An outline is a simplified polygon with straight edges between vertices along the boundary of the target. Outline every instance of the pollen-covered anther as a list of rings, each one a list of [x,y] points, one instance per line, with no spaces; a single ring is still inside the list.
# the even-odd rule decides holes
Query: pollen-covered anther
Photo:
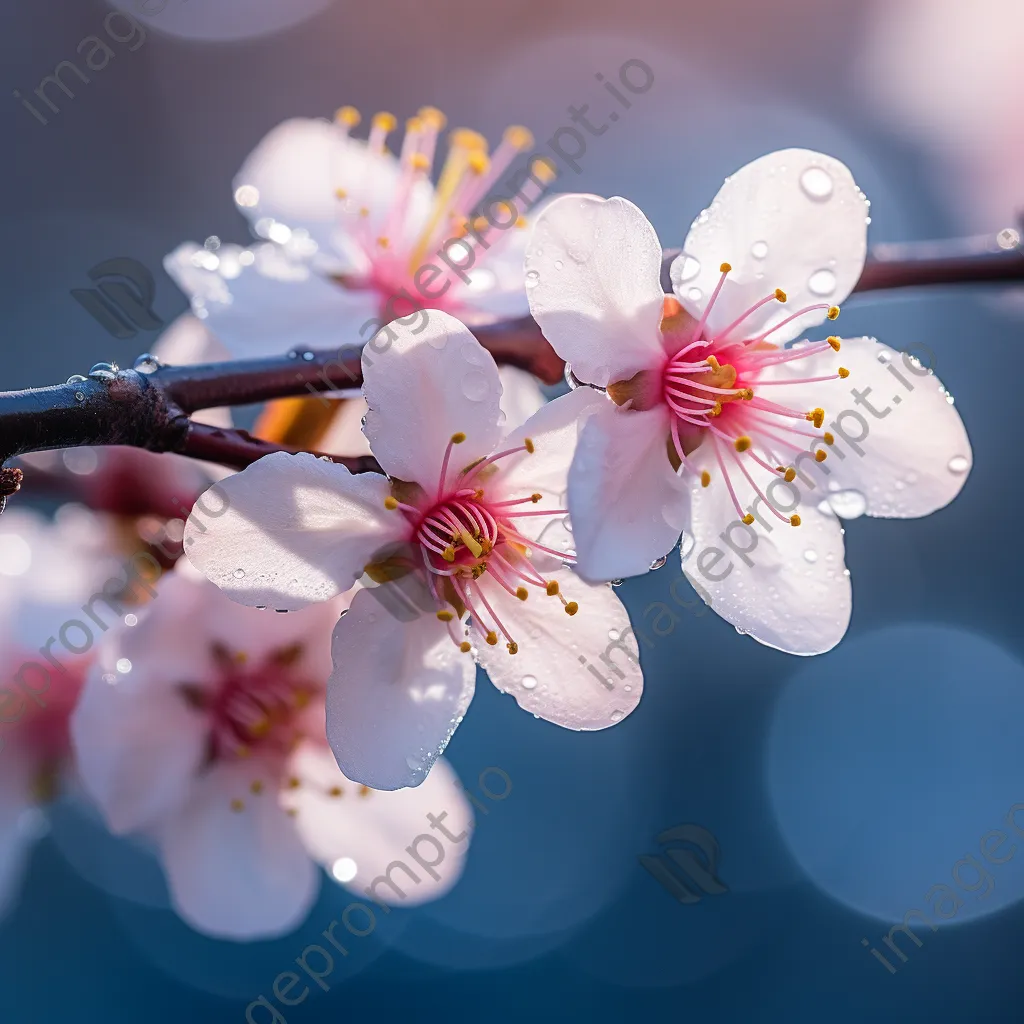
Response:
[[[469,653],[471,650],[471,644],[467,641],[462,641],[459,646],[460,651],[463,653]]]
[[[454,562],[455,556],[455,551],[453,545],[448,545],[441,554],[444,560],[450,563]]]
[[[384,500],[384,505],[385,509],[389,510],[393,510],[397,509],[399,503],[394,497],[389,495]]]
[[[830,432],[826,431],[823,436],[824,442],[828,445],[834,445],[835,441],[834,435]]]
[[[335,121],[351,128],[355,127],[361,122],[361,116],[358,110],[354,106],[347,105],[339,108],[335,113]]]
[[[722,403],[719,401],[715,401],[714,405],[709,409],[709,415],[715,417],[721,415],[722,411]]]
[[[793,514],[790,518],[790,525],[795,527],[801,525],[802,520],[799,514]]]
[[[843,367],[839,367],[837,371],[839,377],[843,379],[847,378],[850,374],[850,369]]]
[[[711,368],[716,371],[721,369],[721,365],[718,360],[714,355],[709,355],[706,360],[706,361]]]
[[[377,243],[380,248],[387,248],[390,243],[388,236],[378,236]]]
[[[343,795],[343,791],[342,787],[338,786],[331,786],[327,791],[328,795],[333,798],[339,797]]]
[[[373,126],[386,132],[391,132],[397,127],[397,118],[392,114],[386,111],[375,114],[372,121]]]
[[[510,145],[519,150],[526,150],[533,146],[534,142],[534,136],[526,127],[518,125],[514,125],[509,127],[505,130],[503,138]]]
[[[336,198],[340,200],[344,200],[348,197],[348,193],[345,189],[341,188],[336,188],[334,193]]]
[[[523,586],[519,586],[516,590],[515,595],[519,600],[524,601],[528,600],[528,593],[527,588]]]
[[[428,126],[437,130],[441,130],[445,127],[447,120],[445,115],[438,108],[430,106],[425,106],[419,110],[417,116],[421,118]]]
[[[708,487],[711,481],[711,474],[706,470],[702,470],[700,477],[702,487]]]
[[[748,512],[741,520],[745,525],[752,525],[754,521],[754,516]]]
[[[256,778],[250,785],[250,791],[255,795],[259,795],[263,790],[264,786],[262,781]]]
[[[238,798],[233,798],[230,803],[231,810],[235,812],[241,812],[244,808],[244,802]]]
[[[738,397],[744,400],[751,401],[754,397],[754,393],[753,389],[748,387],[740,390]]]
[[[830,306],[827,312],[827,318],[831,321],[837,319],[840,313],[840,308],[837,306]]]
[[[533,440],[530,438],[525,438],[523,442],[524,446],[529,454],[533,454],[535,450],[535,446]]]
[[[453,620],[454,616],[450,610],[446,609],[441,609],[436,612],[436,618],[443,622],[449,622]]]
[[[774,293],[774,297],[781,303],[785,303],[788,299],[787,295],[781,288],[777,288]]]
[[[548,596],[557,596],[559,593],[559,583],[554,580],[546,582],[546,592]]]
[[[497,633],[492,630],[487,633],[485,638],[487,643],[492,646],[497,645],[498,641]]]
[[[470,155],[467,162],[469,167],[472,172],[478,175],[482,175],[486,173],[490,166],[490,161],[486,154],[479,150],[475,150]]]
[[[451,436],[450,440],[452,444],[459,444],[463,443],[466,439],[466,434],[462,432],[456,432]]]
[[[412,167],[416,170],[424,172],[430,170],[431,164],[426,155],[421,153],[414,153],[409,159]]]
[[[513,641],[509,641],[506,645],[510,655],[514,655],[518,653],[518,644]]]
[[[820,463],[826,460],[827,456],[827,452],[821,449],[820,449],[815,452],[815,460]]]
[[[534,492],[530,497],[531,502],[535,504],[539,502],[542,498],[542,494],[538,492]]]
[[[564,606],[564,610],[568,615],[572,616],[577,613],[579,608],[578,603],[574,601],[570,601]]]
[[[749,449],[752,445],[752,441],[750,437],[746,435],[741,435],[734,440],[734,447],[737,452],[743,452]]]
[[[720,266],[720,270],[723,274],[731,272],[732,268],[731,264],[727,262],[723,262]]]
[[[822,426],[825,414],[824,409],[820,407],[817,407],[806,414],[805,419],[813,423],[815,427],[819,428]]]
[[[827,342],[832,348],[836,352],[840,351],[841,345],[840,339],[836,336],[829,336],[826,340]]]
[[[785,482],[790,483],[795,479],[796,475],[795,467],[790,467],[784,470],[784,478]]]

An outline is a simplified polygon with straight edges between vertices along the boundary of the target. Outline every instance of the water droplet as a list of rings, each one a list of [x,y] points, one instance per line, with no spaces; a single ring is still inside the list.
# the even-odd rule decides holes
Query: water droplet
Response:
[[[1013,228],[1008,227],[1001,230],[997,233],[996,238],[997,243],[1001,249],[1007,250],[1012,249],[1019,245],[1021,238],[1020,233]]]
[[[631,692],[632,690],[632,686],[628,684],[627,684],[623,686],[623,688],[625,692]]]
[[[831,175],[821,167],[809,167],[800,175],[800,185],[805,194],[810,198],[819,202],[827,201],[832,195],[834,187]]]
[[[234,571],[233,575],[236,579],[240,579],[244,578],[245,574],[244,569],[238,568]]]
[[[100,362],[93,365],[88,373],[90,377],[98,379],[114,379],[120,367],[115,363]]]
[[[564,263],[560,260],[555,260],[553,266],[554,264],[555,269],[560,270],[564,268]]]
[[[619,587],[623,584],[624,580],[622,579],[618,579],[610,581],[610,585],[613,587]]]
[[[138,622],[138,617],[133,613],[128,613],[124,618],[124,622],[126,626],[130,627],[134,627]]]
[[[80,402],[84,401],[85,397],[84,393],[80,392],[80,391],[75,393],[75,397],[76,401]]]
[[[651,572],[652,571],[659,569],[665,565],[667,561],[667,555],[662,556],[651,563],[650,568]]]
[[[970,464],[969,460],[965,456],[959,455],[950,459],[947,465],[948,470],[952,473],[957,474],[965,473],[968,469]]]
[[[486,398],[490,390],[488,379],[484,373],[478,370],[471,370],[464,375],[462,381],[462,391],[466,398],[472,401],[481,401]]]
[[[806,549],[803,554],[805,561],[812,564],[817,562],[818,556],[816,551],[812,549]]]
[[[832,511],[838,516],[844,519],[855,519],[864,515],[867,509],[867,500],[864,494],[854,489],[846,489],[829,494],[827,501]]]
[[[539,273],[535,270],[528,270],[525,275],[525,286],[528,288],[536,287],[539,281]]]
[[[76,374],[68,378],[66,383],[71,384],[75,384],[84,382],[88,379],[85,376]]]
[[[130,660],[126,658],[120,658],[116,663],[117,672],[123,675],[131,672],[132,668],[132,664]]]
[[[255,186],[244,184],[236,189],[234,195],[235,202],[240,206],[245,207],[253,207],[257,205],[259,201],[259,191]]]
[[[525,690],[532,690],[536,688],[538,681],[534,675],[524,675],[521,680],[521,684]]]
[[[309,362],[315,360],[315,354],[311,351],[307,351],[302,353],[302,357],[301,358],[305,361]]]
[[[570,389],[574,390],[581,386],[581,382],[573,373],[570,365],[566,362],[564,373],[564,378]]]
[[[683,257],[682,263],[678,272],[678,281],[685,282],[692,280],[697,277],[700,271],[700,265],[699,261],[688,255]]]
[[[835,291],[837,283],[835,275],[830,269],[820,269],[812,274],[808,281],[808,288],[814,294],[820,296],[827,296],[831,294]]]
[[[762,260],[767,257],[769,250],[768,243],[764,241],[755,241],[751,248],[751,254],[755,259]]]
[[[618,641],[620,636],[619,631],[613,628],[608,630],[608,636],[610,640],[614,641]]]
[[[695,536],[687,531],[683,531],[681,535],[680,544],[680,548],[681,560],[685,561],[694,549],[696,542]]]
[[[114,685],[117,681],[117,676],[112,673],[104,673],[102,676],[102,680],[109,685]]]
[[[891,352],[882,349],[877,355],[877,361],[883,365],[888,365],[891,361]]]
[[[162,364],[156,357],[149,353],[144,353],[136,358],[133,364],[133,369],[144,374],[149,374],[154,372],[160,368]]]
[[[701,299],[703,294],[701,289],[695,287],[688,290],[687,295],[692,302],[697,302]]]
[[[621,721],[624,716],[622,711],[616,709],[611,712],[609,717],[612,722],[617,722]]]

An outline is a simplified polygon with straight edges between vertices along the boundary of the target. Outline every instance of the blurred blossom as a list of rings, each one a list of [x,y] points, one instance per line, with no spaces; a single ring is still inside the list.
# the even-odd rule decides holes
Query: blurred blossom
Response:
[[[211,936],[241,940],[268,937],[290,931],[304,919],[320,888],[319,862],[332,871],[336,880],[358,892],[424,828],[426,811],[447,812],[450,828],[463,831],[472,815],[451,771],[443,764],[418,798],[376,792],[354,784],[338,770],[324,731],[324,682],[330,672],[330,630],[351,596],[289,615],[238,607],[184,563],[160,582],[154,602],[140,614],[137,626],[114,629],[104,639],[71,726],[82,779],[115,833],[142,832],[154,841],[167,875],[173,906],[190,926]],[[461,846],[437,881],[423,880],[410,902],[437,898],[459,878],[465,846]]]
[[[183,244],[164,259],[167,271],[190,298],[194,311],[229,349],[238,354],[279,354],[291,348],[332,349],[369,340],[381,326],[399,317],[411,318],[423,307],[452,311],[468,323],[483,324],[529,312],[521,273],[528,221],[523,215],[553,178],[550,161],[534,160],[520,177],[497,181],[534,141],[525,127],[510,127],[491,156],[483,136],[461,127],[449,133],[447,155],[435,189],[430,180],[444,115],[427,107],[408,120],[398,159],[385,146],[398,122],[390,113],[375,114],[366,142],[350,136],[361,115],[347,106],[333,120],[291,119],[271,131],[248,158],[234,181],[234,200],[262,241],[249,249],[227,244]]]
[[[960,417],[926,367],[908,367],[916,386],[891,365],[898,353],[871,338],[786,344],[825,320],[832,321],[860,276],[866,253],[867,200],[842,162],[809,150],[791,149],[768,154],[735,172],[694,222],[670,271],[676,298],[662,295],[662,244],[642,212],[628,200],[565,195],[540,215],[525,263],[532,312],[554,348],[580,380],[606,390],[609,398],[588,411],[569,475],[569,501],[580,574],[591,581],[643,574],[688,530],[696,542],[682,553],[684,572],[715,611],[760,642],[796,654],[819,654],[840,642],[849,622],[852,597],[840,521],[818,509],[829,485],[870,515],[902,518],[928,515],[958,495],[970,467],[970,446]],[[889,406],[894,377],[902,385]]]
[[[326,10],[334,0],[288,0],[288,4],[275,0],[205,0],[200,4],[190,0],[108,0],[113,7],[127,13],[150,28],[189,40],[227,41],[248,39],[280,33]]]
[[[968,5],[956,0],[877,0],[872,7],[871,29],[861,71],[867,93],[874,100],[879,116],[888,120],[897,131],[915,136],[940,158],[939,177],[966,226],[983,230],[1015,225],[1024,206],[1024,182],[1020,169],[1024,161],[1024,120],[1020,113],[1024,89],[1024,66],[1020,51],[1024,30],[1024,6],[1017,0],[982,0]]]

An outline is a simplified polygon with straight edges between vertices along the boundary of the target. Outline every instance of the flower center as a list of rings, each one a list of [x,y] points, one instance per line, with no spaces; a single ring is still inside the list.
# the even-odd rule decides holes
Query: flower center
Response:
[[[750,474],[751,463],[790,483],[795,477],[794,457],[811,449],[817,462],[824,461],[828,453],[816,444],[833,445],[834,435],[822,429],[825,415],[823,407],[807,410],[791,408],[765,397],[761,389],[783,385],[803,385],[848,377],[849,371],[840,366],[835,373],[815,377],[772,379],[772,368],[812,357],[828,350],[840,351],[839,338],[782,350],[767,340],[773,332],[811,311],[826,310],[829,321],[840,315],[838,307],[821,304],[803,308],[769,329],[753,336],[744,336],[742,325],[754,312],[772,301],[786,302],[786,294],[779,289],[760,300],[723,329],[711,334],[706,323],[731,268],[726,262],[721,267],[722,276],[695,328],[685,324],[688,335],[679,350],[666,361],[661,382],[661,398],[672,413],[668,453],[676,472],[698,472],[688,457],[701,445],[709,444],[740,519],[749,526],[755,518],[740,505],[730,472],[742,475],[776,517],[795,526],[801,524],[799,515],[784,516],[776,510]],[[678,317],[667,306],[662,331],[678,330]],[[704,487],[711,485],[713,475],[705,469],[698,474]]]
[[[578,603],[564,599],[557,581],[547,579],[533,565],[530,552],[544,552],[567,562],[574,562],[574,554],[549,548],[522,534],[519,523],[523,518],[565,516],[567,509],[530,509],[543,499],[540,491],[521,497],[500,500],[487,496],[487,483],[498,460],[517,454],[534,452],[533,440],[526,438],[522,444],[473,463],[449,479],[449,466],[454,448],[466,440],[464,433],[455,433],[447,445],[435,498],[421,508],[398,501],[393,495],[385,499],[385,508],[399,509],[408,517],[432,596],[438,604],[437,617],[446,624],[453,642],[465,653],[472,648],[464,633],[457,633],[467,609],[490,645],[497,645],[499,632],[504,636],[510,654],[518,653],[518,643],[496,613],[481,584],[484,575],[508,593],[525,602],[533,587],[559,599],[567,615],[577,614]]]
[[[230,760],[246,758],[254,754],[286,757],[304,736],[299,714],[320,690],[317,685],[299,676],[295,669],[304,652],[301,643],[279,649],[266,656],[260,664],[251,665],[244,652],[233,652],[217,642],[211,648],[219,679],[214,689],[189,683],[182,684],[181,689],[188,702],[208,715],[211,721],[210,744],[210,760]]]

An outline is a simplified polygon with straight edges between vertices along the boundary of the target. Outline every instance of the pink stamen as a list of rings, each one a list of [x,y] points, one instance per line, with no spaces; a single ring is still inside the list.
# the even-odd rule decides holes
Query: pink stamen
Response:
[[[707,322],[710,313],[724,285],[728,274],[728,270],[723,270],[719,280],[694,330],[694,339],[701,338],[703,330]]]
[[[718,441],[713,435],[711,439],[713,449],[732,501],[739,517],[742,519],[746,513],[742,510],[731,481],[724,461],[719,450]]]
[[[810,312],[820,310],[827,310],[831,308],[831,305],[827,303],[811,305],[800,310],[776,324],[768,330],[764,332],[759,336],[748,340],[747,345],[764,340],[769,334],[773,333],[789,323]]]
[[[767,497],[753,479],[751,475],[743,464],[739,454],[733,448],[732,455],[734,460],[746,478],[757,494],[778,519],[789,524],[789,518],[783,515],[775,509]]]
[[[757,310],[766,304],[772,301],[779,301],[775,292],[760,300],[748,309],[735,320],[716,335],[716,340],[722,340],[728,337],[730,333]]]

